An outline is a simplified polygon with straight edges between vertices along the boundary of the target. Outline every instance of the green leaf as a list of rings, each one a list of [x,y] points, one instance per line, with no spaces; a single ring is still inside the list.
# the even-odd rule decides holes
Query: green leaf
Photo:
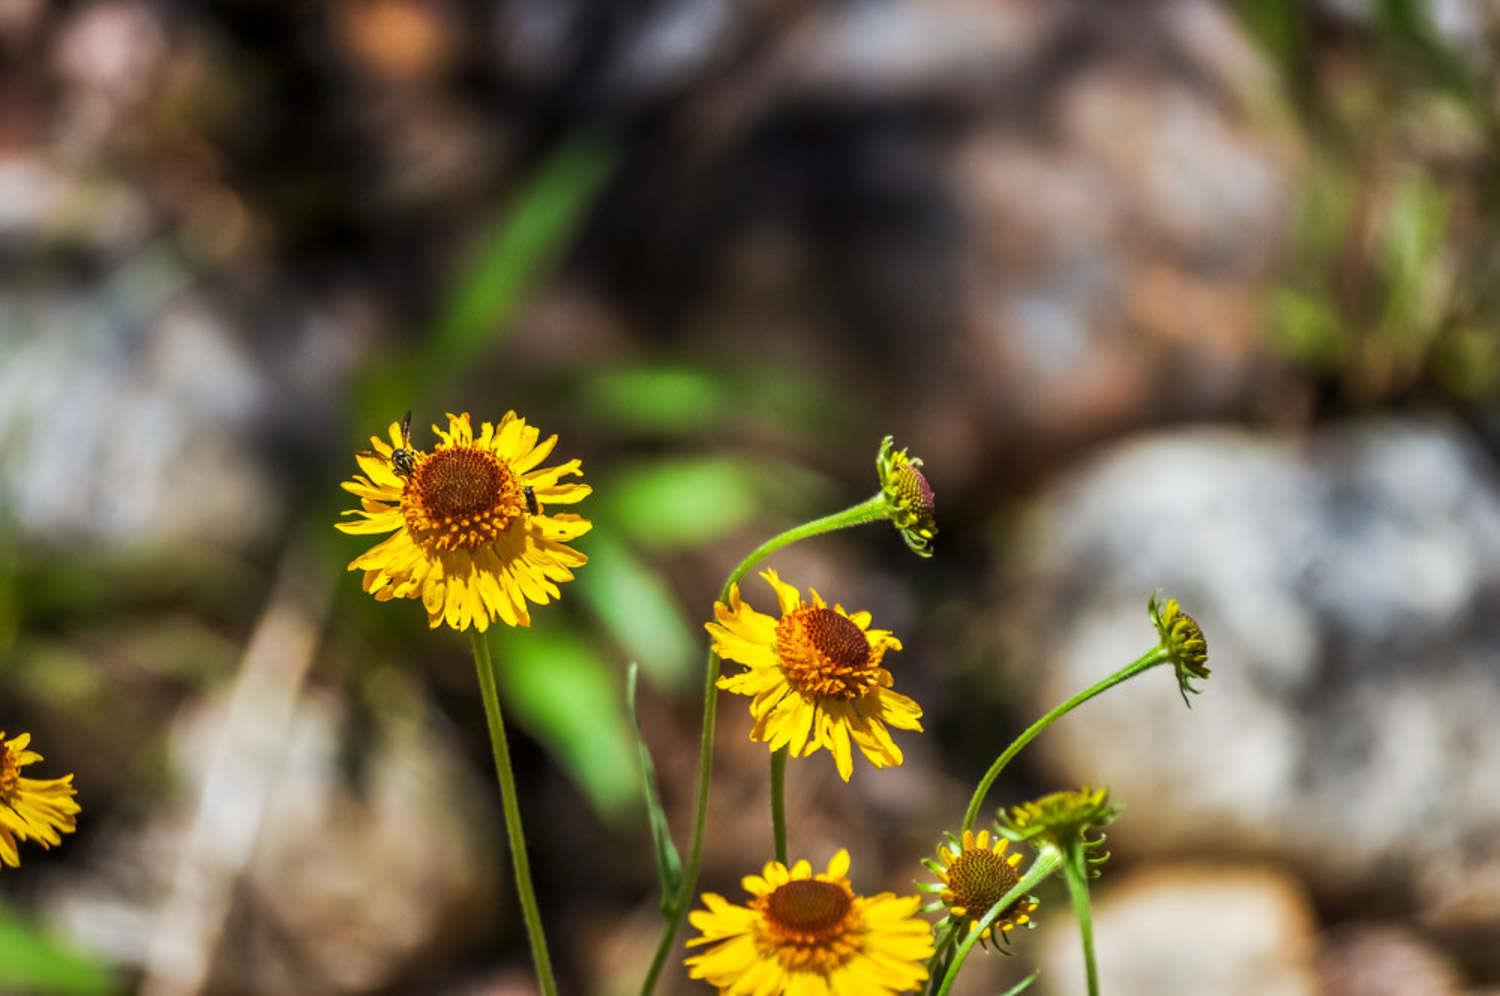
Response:
[[[1270,332],[1273,348],[1292,361],[1317,370],[1327,371],[1337,369],[1347,352],[1349,345],[1344,326],[1332,302],[1322,296],[1285,288],[1275,292],[1270,299]]]
[[[648,673],[655,686],[669,691],[679,689],[691,678],[693,659],[699,651],[699,631],[687,622],[663,580],[611,536],[601,531],[590,536],[588,570],[581,573],[574,587],[630,656],[651,662]]]
[[[631,738],[612,674],[589,645],[565,630],[557,629],[539,619],[533,628],[510,630],[494,643],[498,672],[507,704],[512,707],[519,723],[546,746],[570,774],[605,820],[616,823],[634,809],[639,791],[639,775],[631,756]]]
[[[118,985],[111,970],[88,955],[80,952],[31,923],[24,921],[16,911],[0,905],[0,990],[7,992],[34,992],[71,996],[75,994],[105,994],[118,991]]]
[[[414,353],[375,361],[360,386],[358,407],[363,424],[381,426],[407,408],[423,409],[438,387],[451,381],[454,375],[468,367],[514,316],[529,293],[544,279],[575,236],[595,198],[613,172],[616,159],[614,148],[596,137],[585,135],[568,139],[539,167],[520,192],[484,225],[452,279],[426,345]]]
[[[1299,0],[1240,0],[1238,7],[1242,18],[1249,32],[1275,61],[1283,72],[1290,74],[1301,60],[1307,41],[1306,14],[1302,11]]]
[[[640,366],[630,368],[604,370],[582,385],[579,401],[580,408],[590,420],[608,424],[616,430],[684,435],[696,433],[727,420],[732,404],[731,392],[723,376],[707,370],[683,366]]]
[[[1408,357],[1420,356],[1441,322],[1444,305],[1442,254],[1444,249],[1450,209],[1448,196],[1431,178],[1419,172],[1403,179],[1392,193],[1381,226],[1381,262],[1386,282],[1382,328]]]
[[[612,171],[615,158],[611,149],[593,137],[580,137],[563,144],[539,169],[513,202],[478,237],[467,265],[459,272],[448,294],[428,350],[439,364],[462,365],[482,348],[490,334],[512,316],[521,300],[571,240],[588,207]]]
[[[744,463],[718,458],[674,458],[632,467],[597,488],[596,522],[607,522],[637,542],[656,548],[691,547],[715,540],[746,524],[758,509],[759,476]]]
[[[1034,971],[1014,986],[1006,991],[1000,996],[1015,996],[1030,987],[1039,975],[1039,971]]]
[[[677,908],[682,880],[680,855],[671,836],[670,829],[660,798],[654,765],[649,749],[640,730],[636,706],[638,666],[632,661],[627,671],[626,700],[643,777],[645,799],[661,891],[660,907],[664,915],[671,917]]]

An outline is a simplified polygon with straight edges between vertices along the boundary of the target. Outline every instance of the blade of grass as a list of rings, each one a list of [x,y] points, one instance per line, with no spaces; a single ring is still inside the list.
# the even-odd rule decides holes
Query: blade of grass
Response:
[[[640,730],[636,707],[636,690],[639,667],[634,661],[628,667],[626,689],[627,707],[636,744],[643,776],[645,799],[661,889],[661,906],[663,913],[669,915],[675,910],[682,879],[680,854],[675,846],[660,798],[654,764],[648,747]]]

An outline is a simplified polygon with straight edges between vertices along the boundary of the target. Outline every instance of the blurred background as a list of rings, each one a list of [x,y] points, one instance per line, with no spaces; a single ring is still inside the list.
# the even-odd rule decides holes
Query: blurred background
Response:
[[[860,769],[843,789],[826,754],[790,766],[791,851],[819,863],[849,845],[858,889],[906,891],[992,757],[1037,714],[1153,645],[1145,599],[1164,587],[1203,622],[1215,673],[1189,712],[1165,672],[1120,688],[1059,723],[995,786],[992,807],[1079,782],[1106,783],[1123,804],[1095,915],[1104,981],[1113,994],[1500,994],[1500,8],[1484,0],[1143,0],[1109,3],[1032,0],[337,0],[324,4],[0,1],[0,729],[33,732],[46,776],[74,771],[83,809],[77,835],[0,873],[0,993],[524,994],[532,991],[471,661],[458,634],[429,631],[417,602],[377,605],[342,568],[369,543],[333,532],[355,448],[411,408],[420,447],[443,410],[520,411],[585,461],[590,564],[530,631],[495,635],[544,916],[567,993],[635,993],[657,933],[657,888],[622,694],[626,662],[643,668],[640,716],[680,843],[689,819],[707,609],[729,567],[771,532],[868,497],[883,434],[923,456],[939,500],[938,557],[918,561],[884,525],[824,538],[778,555],[775,567],[895,629],[907,648],[888,663],[928,714],[900,769]],[[745,700],[724,700],[703,887],[729,893],[770,852],[764,746],[748,744]],[[1011,957],[975,958],[960,989],[991,994],[1040,966],[1039,993],[1082,992],[1076,938],[1058,886]],[[662,993],[706,992],[672,968]]]

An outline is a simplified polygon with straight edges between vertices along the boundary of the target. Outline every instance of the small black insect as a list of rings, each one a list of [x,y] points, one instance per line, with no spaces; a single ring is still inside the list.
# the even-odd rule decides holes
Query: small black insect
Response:
[[[416,463],[415,454],[410,448],[410,427],[412,414],[409,410],[404,416],[401,425],[402,446],[393,450],[390,459],[393,471],[402,478],[407,478],[414,472]]]
[[[529,486],[523,486],[523,493],[527,509],[529,514],[534,516],[539,514],[539,505],[533,487]]]
[[[404,416],[401,423],[402,445],[392,451],[388,459],[394,473],[404,479],[414,473],[416,465],[416,454],[410,447],[410,426],[412,414],[409,410]],[[379,453],[373,450],[362,450],[359,455],[379,459],[383,459]]]

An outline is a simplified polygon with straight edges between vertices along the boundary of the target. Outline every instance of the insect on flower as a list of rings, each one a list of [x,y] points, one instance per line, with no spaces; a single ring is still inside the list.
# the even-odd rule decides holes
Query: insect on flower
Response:
[[[400,426],[402,446],[392,449],[389,460],[393,472],[404,480],[415,472],[416,462],[416,454],[410,447],[410,427],[413,413],[409,409],[403,417]],[[358,454],[381,459],[381,455],[375,451],[366,449]]]
[[[543,605],[561,596],[558,584],[573,580],[573,569],[587,563],[587,556],[566,544],[589,531],[591,523],[577,514],[551,510],[581,501],[591,493],[589,485],[565,479],[582,475],[579,459],[544,467],[558,437],[542,438],[538,429],[510,410],[496,423],[485,421],[476,427],[468,413],[448,415],[446,428],[433,425],[436,441],[430,449],[412,448],[408,418],[388,425],[384,437],[371,436],[372,450],[355,454],[359,472],[340,486],[358,498],[360,507],[346,511],[337,528],[351,534],[391,534],[352,561],[349,568],[364,573],[364,589],[378,600],[421,599],[431,625],[484,631],[495,620],[513,626],[530,625],[529,605]]]

